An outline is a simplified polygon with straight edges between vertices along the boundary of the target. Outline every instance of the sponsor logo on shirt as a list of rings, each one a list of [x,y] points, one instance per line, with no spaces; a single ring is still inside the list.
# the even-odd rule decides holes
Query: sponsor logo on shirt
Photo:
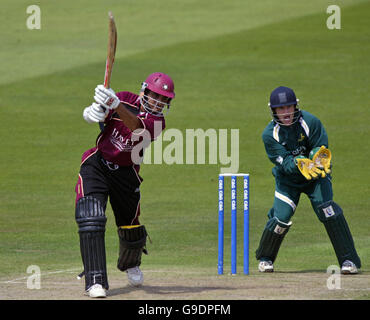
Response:
[[[305,154],[306,148],[305,146],[301,146],[295,149],[296,150],[291,151],[292,155],[296,156],[301,154]]]
[[[304,140],[305,137],[301,132],[300,137],[298,140],[298,142],[300,142]]]
[[[116,128],[114,128],[110,138],[110,141],[113,145],[116,148],[120,151],[129,152],[133,149],[134,145],[133,141],[129,138],[125,137],[122,136]]]

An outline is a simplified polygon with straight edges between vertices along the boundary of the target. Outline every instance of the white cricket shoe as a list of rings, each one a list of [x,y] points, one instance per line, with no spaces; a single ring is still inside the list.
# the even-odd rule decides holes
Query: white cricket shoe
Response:
[[[94,284],[86,291],[86,295],[90,296],[92,298],[105,298],[106,296],[106,291],[102,286],[101,284]]]
[[[341,269],[341,273],[344,274],[357,274],[358,272],[358,270],[356,266],[352,261],[346,260],[345,260],[342,265]]]
[[[131,286],[138,287],[142,285],[143,283],[144,277],[142,272],[138,266],[132,268],[130,268],[126,270],[128,278],[128,281]]]
[[[259,272],[273,272],[274,270],[274,269],[272,261],[260,261],[258,267]]]

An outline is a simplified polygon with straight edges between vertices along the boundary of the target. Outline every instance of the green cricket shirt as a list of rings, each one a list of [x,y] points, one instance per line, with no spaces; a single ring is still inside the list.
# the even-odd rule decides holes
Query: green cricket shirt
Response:
[[[299,171],[294,161],[294,157],[301,155],[308,157],[311,150],[316,147],[324,146],[328,147],[328,137],[324,127],[318,118],[306,111],[301,110],[301,115],[298,120],[292,126],[283,126],[271,121],[263,131],[262,137],[267,155],[270,160],[275,166],[272,170],[273,175],[278,179],[285,184],[293,186],[302,186],[311,182],[306,180]]]

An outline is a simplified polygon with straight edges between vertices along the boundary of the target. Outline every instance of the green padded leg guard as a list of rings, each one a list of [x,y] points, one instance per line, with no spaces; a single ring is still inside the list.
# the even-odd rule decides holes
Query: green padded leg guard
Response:
[[[270,260],[274,262],[277,256],[280,246],[292,223],[293,222],[286,223],[279,221],[276,217],[272,217],[267,223],[263,232],[260,242],[259,247],[256,251],[256,260]]]
[[[331,242],[333,246],[340,266],[342,265],[345,260],[351,260],[359,269],[361,266],[361,261],[356,251],[353,239],[349,228],[342,211],[341,207],[333,201],[329,201],[322,204],[317,207],[318,211],[318,216],[320,220],[324,225]]]
[[[123,226],[118,228],[119,242],[120,240],[119,256],[117,266],[118,269],[122,271],[126,271],[127,269],[135,267],[140,266],[141,262],[141,257],[143,252],[147,255],[147,250],[145,249],[147,234],[146,230],[144,225],[137,225],[133,226]]]

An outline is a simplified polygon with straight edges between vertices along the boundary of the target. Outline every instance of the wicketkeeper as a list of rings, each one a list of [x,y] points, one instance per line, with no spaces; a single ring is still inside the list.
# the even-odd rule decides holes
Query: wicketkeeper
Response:
[[[105,236],[106,217],[105,213],[108,197],[114,214],[119,238],[119,255],[117,265],[118,269],[127,273],[129,284],[139,287],[143,282],[143,275],[140,268],[142,252],[146,253],[146,243],[147,233],[144,225],[139,223],[140,207],[140,186],[143,180],[139,174],[140,164],[132,156],[133,149],[142,141],[139,136],[145,132],[150,134],[149,143],[155,139],[165,127],[164,112],[169,109],[170,103],[175,96],[173,80],[165,73],[153,73],[147,77],[142,86],[140,95],[125,91],[116,93],[111,89],[107,89],[102,85],[98,85],[95,90],[94,103],[84,109],[83,118],[89,123],[105,123],[102,132],[98,135],[95,147],[86,151],[83,155],[76,190],[76,201],[75,216],[78,226],[80,241],[80,249],[84,267],[85,283],[85,290],[90,297],[105,297],[109,287],[106,267]]]
[[[328,148],[328,136],[320,120],[308,112],[298,108],[298,101],[293,90],[286,87],[279,87],[271,92],[269,106],[271,110],[272,120],[265,129],[262,136],[267,156],[275,166],[272,170],[275,180],[275,196],[273,206],[268,213],[268,221],[263,231],[259,246],[256,252],[256,257],[259,261],[259,272],[271,272],[281,244],[292,224],[291,219],[298,205],[300,196],[303,192],[309,197],[312,206],[319,220],[323,223],[332,244],[343,274],[356,274],[361,266],[361,261],[356,251],[352,236],[341,207],[333,199],[333,195],[331,179],[331,152]]]

